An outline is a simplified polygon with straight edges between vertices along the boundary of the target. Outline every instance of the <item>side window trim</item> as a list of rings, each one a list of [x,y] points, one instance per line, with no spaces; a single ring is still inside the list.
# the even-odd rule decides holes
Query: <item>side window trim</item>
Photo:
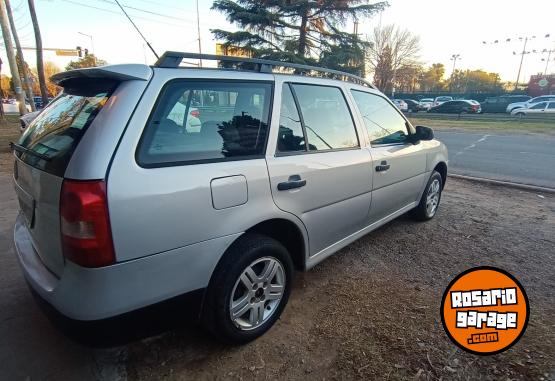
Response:
[[[297,96],[296,92],[292,85],[290,83],[286,82],[282,88],[282,93],[283,91],[283,87],[287,86],[291,93],[294,101],[297,112],[298,113],[301,125],[301,128],[303,132],[303,136],[305,145],[305,151],[296,151],[299,153],[304,153],[309,152],[308,140],[307,135],[304,119],[304,118]]]
[[[362,149],[361,140],[355,119],[345,93],[341,87],[322,84],[299,82],[283,82],[284,87],[286,84],[290,89],[298,112],[305,141],[305,151],[292,151],[280,152],[276,150],[275,155],[276,157],[308,154],[336,152]],[[357,145],[353,147],[335,148],[324,150],[308,150],[308,141],[305,122],[304,121],[304,117],[293,84],[308,86],[315,86],[334,88],[339,91],[344,101],[351,120],[353,130],[357,139]],[[283,87],[282,92],[283,94]],[[277,141],[276,146],[277,148]]]
[[[369,135],[368,138],[368,143],[371,148],[377,146],[381,147],[402,145],[406,145],[406,142],[386,143],[373,143]],[[409,135],[413,134],[412,126],[408,120],[396,106],[392,108],[405,120],[404,124],[408,134]],[[387,102],[394,106],[395,105],[391,102],[384,96],[380,94],[366,91],[360,90],[356,88],[350,88],[350,92],[354,91],[370,95],[379,97],[383,99]],[[355,106],[356,106],[362,118],[364,119],[364,117],[355,102]],[[365,123],[363,119],[363,125]]]

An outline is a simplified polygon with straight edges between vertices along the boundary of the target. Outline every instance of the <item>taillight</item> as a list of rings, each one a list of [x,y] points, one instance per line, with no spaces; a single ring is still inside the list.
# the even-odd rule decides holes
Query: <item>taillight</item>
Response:
[[[200,111],[198,110],[192,110],[190,113],[191,116],[198,118],[200,117]]]
[[[108,212],[106,185],[104,181],[82,181],[64,180],[62,187],[60,202],[60,217],[63,255],[69,260],[85,267],[100,267],[115,263],[115,258]]]

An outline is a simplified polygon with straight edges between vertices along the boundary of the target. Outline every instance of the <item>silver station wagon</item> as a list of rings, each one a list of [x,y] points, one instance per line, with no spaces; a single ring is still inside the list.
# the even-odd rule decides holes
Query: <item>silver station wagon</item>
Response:
[[[291,290],[293,270],[307,270],[355,240],[408,211],[418,220],[430,220],[437,212],[447,173],[447,150],[428,127],[413,126],[384,95],[360,77],[327,69],[256,59],[166,52],[155,65],[116,65],[57,73],[52,79],[65,90],[30,123],[18,142],[11,144],[15,155],[14,180],[21,210],[14,228],[15,249],[26,280],[37,294],[62,315],[76,321],[96,321],[114,317],[194,291],[203,293],[199,319],[219,340],[241,343],[260,336],[276,322],[286,305]],[[219,69],[180,67],[184,57],[218,60]]]

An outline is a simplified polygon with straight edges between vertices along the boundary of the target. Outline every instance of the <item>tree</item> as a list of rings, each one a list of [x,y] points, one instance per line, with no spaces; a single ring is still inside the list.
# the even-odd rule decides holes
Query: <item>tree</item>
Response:
[[[10,77],[4,74],[3,73],[0,77],[0,81],[1,93],[2,98],[12,98],[16,95],[13,88],[13,84]]]
[[[34,31],[36,48],[37,62],[37,69],[40,89],[42,100],[43,105],[48,105],[48,96],[45,77],[44,72],[43,53],[42,40],[34,3],[34,0],[28,0],[29,9]]]
[[[357,35],[339,30],[350,20],[355,21],[363,17],[368,17],[385,8],[386,2],[369,4],[367,0],[252,0],[216,0],[211,8],[226,14],[228,21],[238,26],[239,31],[233,32],[217,29],[211,30],[217,40],[224,40],[224,46],[236,46],[252,51],[252,56],[306,64],[314,64],[318,62],[326,66],[355,72],[360,71],[363,64],[364,51],[369,45]]]
[[[483,92],[499,92],[503,91],[503,84],[502,84],[498,73],[489,73],[482,70],[456,70],[451,77],[451,87],[454,92],[462,92],[460,93],[472,92],[476,93]]]
[[[421,90],[428,91],[440,91],[445,89],[445,83],[443,79],[445,72],[445,66],[441,63],[434,63],[427,70],[423,72],[421,76],[420,83]]]
[[[54,84],[50,79],[53,75],[60,72],[62,70],[52,62],[46,60],[44,67],[45,74],[46,80],[46,84],[49,97],[55,97],[61,90],[61,88]],[[36,79],[38,75],[36,69],[31,70],[31,75],[33,79]],[[34,80],[33,83],[34,89],[35,91],[39,88],[38,81]]]
[[[5,48],[8,59],[13,82],[20,115],[25,115],[27,111],[19,73],[13,48],[11,32],[8,24],[8,20],[5,3],[4,1],[0,1],[0,25],[4,41]]]
[[[395,85],[396,89],[400,92],[413,92],[420,88],[420,79],[425,69],[419,64],[414,64],[412,65],[407,65],[403,66],[396,71],[395,78]]]
[[[76,61],[72,61],[66,66],[66,70],[71,70],[83,68],[93,67],[106,65],[106,61],[100,59],[95,57],[93,54],[88,54]]]
[[[19,72],[22,77],[22,82],[28,99],[30,103],[31,108],[32,112],[36,110],[34,101],[33,100],[33,93],[31,84],[29,79],[28,72],[29,74],[28,65],[24,62],[24,58],[14,19],[13,16],[11,6],[9,0],[5,0],[5,4],[8,18],[13,37],[16,47],[16,60],[18,64],[20,70]]]
[[[367,53],[367,60],[371,70],[374,75],[374,83],[378,88],[384,92],[391,92],[397,72],[404,68],[417,66],[420,47],[419,37],[411,34],[408,30],[401,29],[393,24],[382,27],[375,27],[370,38],[370,47]]]

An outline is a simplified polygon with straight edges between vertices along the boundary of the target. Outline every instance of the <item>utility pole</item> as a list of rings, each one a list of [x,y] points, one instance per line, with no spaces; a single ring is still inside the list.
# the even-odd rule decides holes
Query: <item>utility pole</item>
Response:
[[[548,74],[547,73],[550,57],[551,59],[551,53],[555,52],[555,50],[552,49],[547,51],[548,52],[548,56],[546,62],[546,64],[544,72],[544,76]]]
[[[521,58],[519,67],[517,77],[515,84],[514,90],[516,91],[518,87],[521,71],[522,66],[523,62],[524,55],[527,54],[526,49],[527,43],[529,39],[535,38],[535,36],[530,37],[526,36],[524,39],[524,44],[522,52],[519,54],[521,54]]]
[[[13,82],[20,115],[25,115],[27,111],[23,91],[15,56],[10,29],[8,25],[8,20],[5,3],[4,1],[0,1],[0,22],[7,55],[12,76],[12,80]]]
[[[200,25],[199,8],[199,4],[198,0],[196,0],[196,4],[197,22],[197,28],[198,40],[199,54],[202,54],[201,43]],[[199,62],[199,67],[202,68],[202,59],[200,59]]]
[[[42,40],[34,3],[34,0],[28,0],[29,9],[34,31],[36,47],[37,64],[37,68],[39,83],[42,99],[42,103],[45,108],[48,103],[48,93],[46,85],[46,81],[44,72],[43,53]]]
[[[36,108],[34,100],[32,87],[31,83],[29,79],[29,75],[22,51],[21,45],[18,36],[17,31],[12,12],[11,6],[9,0],[5,0],[6,10],[14,40],[16,47],[17,54],[16,57],[19,57],[19,61],[21,64],[22,75],[24,88],[32,111],[36,111]]]

